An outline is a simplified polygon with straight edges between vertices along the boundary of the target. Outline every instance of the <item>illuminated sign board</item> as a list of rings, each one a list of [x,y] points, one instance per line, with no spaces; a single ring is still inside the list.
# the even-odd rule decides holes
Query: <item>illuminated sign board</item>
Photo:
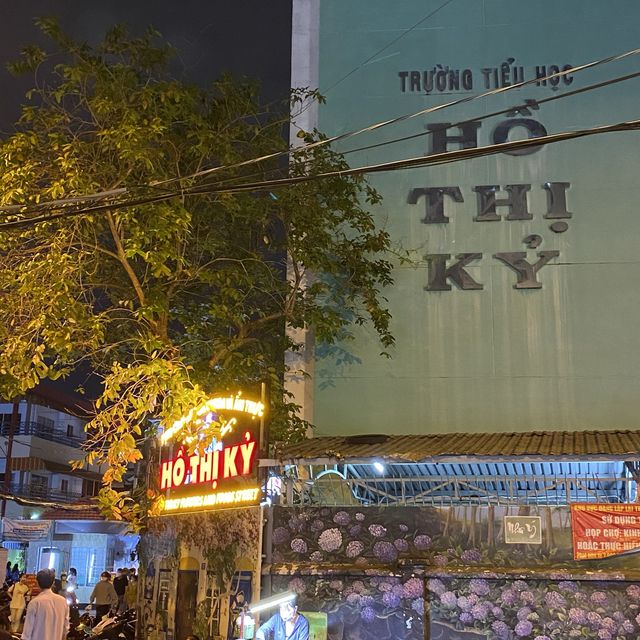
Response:
[[[259,504],[261,495],[257,476],[261,421],[264,415],[264,404],[244,398],[238,394],[233,396],[211,398],[192,410],[162,434],[163,452],[159,468],[159,487],[164,494],[163,513],[219,509]],[[203,451],[189,453],[187,445],[197,437],[198,425],[205,426],[213,422],[220,424],[220,436]],[[189,435],[183,437],[182,430],[189,426]]]

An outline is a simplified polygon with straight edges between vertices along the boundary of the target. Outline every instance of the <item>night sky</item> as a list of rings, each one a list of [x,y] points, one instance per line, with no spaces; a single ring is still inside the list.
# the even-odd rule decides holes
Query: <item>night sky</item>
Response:
[[[151,24],[179,51],[174,73],[183,79],[201,84],[207,84],[225,71],[257,79],[262,83],[262,100],[269,101],[285,96],[289,86],[291,0],[157,0],[153,2],[142,0],[26,0],[13,2],[9,11],[6,6],[0,26],[0,85],[2,92],[0,103],[0,130],[8,131],[19,115],[19,106],[32,82],[31,78],[15,78],[6,71],[5,63],[16,59],[24,45],[46,42],[33,23],[34,17],[57,16],[65,30],[75,37],[90,42],[100,41],[106,29],[117,23],[127,25],[133,33],[141,33]]]

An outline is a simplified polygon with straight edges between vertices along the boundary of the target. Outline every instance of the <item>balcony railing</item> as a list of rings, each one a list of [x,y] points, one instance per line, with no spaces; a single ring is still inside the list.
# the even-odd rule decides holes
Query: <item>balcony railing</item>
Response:
[[[44,499],[59,502],[63,502],[68,503],[73,502],[85,496],[81,492],[63,491],[59,489],[54,489],[37,485],[13,483],[10,486],[10,490],[13,495],[18,497]]]
[[[50,441],[76,448],[79,448],[84,440],[83,437],[68,435],[66,429],[58,429],[54,427],[49,427],[36,422],[20,422],[14,432],[14,436],[35,436]],[[0,424],[0,436],[8,436],[10,433],[10,425],[6,423]]]

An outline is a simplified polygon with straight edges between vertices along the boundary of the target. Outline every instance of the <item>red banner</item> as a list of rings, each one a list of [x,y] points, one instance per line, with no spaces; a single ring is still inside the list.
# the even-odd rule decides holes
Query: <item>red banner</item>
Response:
[[[596,559],[603,558],[640,548],[640,504],[606,504],[579,503],[571,505],[573,551],[575,560]]]

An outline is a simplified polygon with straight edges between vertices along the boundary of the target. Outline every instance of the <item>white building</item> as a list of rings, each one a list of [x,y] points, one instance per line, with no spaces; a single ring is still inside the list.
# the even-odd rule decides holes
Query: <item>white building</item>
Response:
[[[72,567],[77,568],[80,601],[85,601],[102,571],[134,566],[137,537],[126,535],[124,524],[105,521],[90,499],[99,492],[101,474],[96,466],[73,470],[69,462],[83,458],[82,444],[86,438],[84,427],[87,421],[83,416],[88,408],[87,403],[53,386],[40,385],[34,393],[16,403],[0,402],[0,490],[13,496],[17,500],[6,500],[2,509],[3,521],[28,521],[40,530],[22,535],[11,534],[9,525],[3,528],[3,546],[9,550],[9,562],[18,564],[21,571],[33,573],[44,567],[54,568],[58,576]]]

